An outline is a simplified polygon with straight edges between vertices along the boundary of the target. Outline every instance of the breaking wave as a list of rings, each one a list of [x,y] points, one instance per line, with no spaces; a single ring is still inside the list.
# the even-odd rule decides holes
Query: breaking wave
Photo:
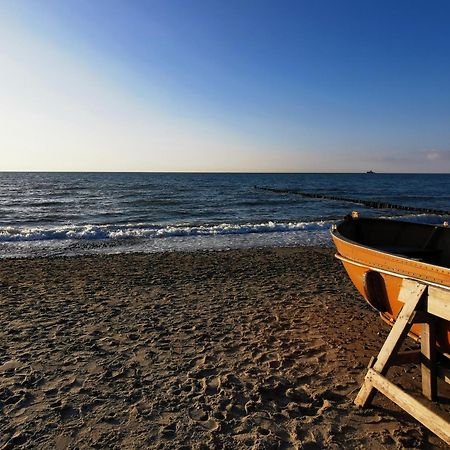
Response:
[[[78,226],[70,225],[46,227],[42,226],[36,227],[0,227],[0,242],[40,241],[51,240],[86,240],[148,238],[157,238],[191,236],[205,236],[262,233],[268,233],[302,231],[325,231],[330,227],[331,221],[303,222],[281,222],[269,221],[264,223],[252,224],[231,224],[227,223],[211,225],[162,226],[128,224],[123,226],[113,225],[88,225]]]

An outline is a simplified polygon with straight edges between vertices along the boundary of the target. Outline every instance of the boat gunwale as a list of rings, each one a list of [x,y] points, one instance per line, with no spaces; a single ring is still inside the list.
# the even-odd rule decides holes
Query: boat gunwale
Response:
[[[356,261],[344,256],[339,253],[335,253],[335,257],[341,261],[360,267],[364,268],[388,275],[403,279],[408,279],[412,280],[434,287],[450,291],[450,286],[443,285],[439,283],[433,282],[419,278],[401,274],[397,272],[393,272]]]

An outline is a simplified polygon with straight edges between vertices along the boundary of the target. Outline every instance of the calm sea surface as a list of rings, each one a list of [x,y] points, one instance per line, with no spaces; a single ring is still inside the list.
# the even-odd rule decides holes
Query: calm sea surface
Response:
[[[336,174],[197,174],[131,173],[0,173],[0,257],[113,253],[140,251],[149,252],[179,250],[199,250],[273,246],[330,245],[329,230],[331,223],[357,209],[362,215],[389,217],[401,216],[405,219],[436,223],[442,222],[443,217],[417,214],[406,215],[404,211],[368,209],[360,205],[344,202],[309,199],[296,195],[256,190],[254,185],[293,189],[344,197],[377,200],[397,204],[446,210],[450,210],[450,175]]]

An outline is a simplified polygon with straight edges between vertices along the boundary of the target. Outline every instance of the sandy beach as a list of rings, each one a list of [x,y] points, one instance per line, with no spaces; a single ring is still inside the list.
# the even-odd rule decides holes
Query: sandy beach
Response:
[[[388,331],[368,305],[364,304],[329,248],[298,248],[209,252],[113,255],[67,258],[0,260],[0,449],[96,448],[121,449],[161,448],[196,449],[219,448],[236,449],[317,448],[350,449],[447,448],[444,443],[379,394],[372,409],[360,410],[352,405],[370,357],[376,355]],[[390,376],[406,390],[420,391],[420,371],[416,365],[392,369]]]

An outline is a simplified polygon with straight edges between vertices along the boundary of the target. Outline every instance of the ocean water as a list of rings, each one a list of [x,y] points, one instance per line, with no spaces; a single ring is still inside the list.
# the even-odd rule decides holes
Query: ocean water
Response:
[[[320,194],[380,201],[402,205],[446,210],[450,210],[450,174],[204,174],[162,173],[20,173],[2,172],[0,176],[0,257],[31,257],[49,255],[66,255],[133,252],[146,252],[310,245],[331,245],[329,231],[331,224],[355,209],[365,216],[400,217],[409,220],[438,223],[449,218],[387,209],[369,209],[360,204],[305,198],[301,196],[257,190],[254,186],[264,186],[282,189],[293,189]]]

